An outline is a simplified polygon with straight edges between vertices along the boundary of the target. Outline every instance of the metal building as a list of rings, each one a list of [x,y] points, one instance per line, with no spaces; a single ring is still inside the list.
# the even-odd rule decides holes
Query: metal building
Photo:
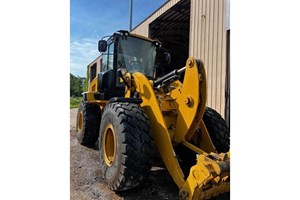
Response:
[[[180,68],[184,66],[188,57],[192,56],[203,61],[206,69],[208,84],[207,82],[208,89],[207,106],[211,107],[218,111],[229,122],[229,35],[228,24],[229,8],[227,0],[169,0],[147,18],[134,28],[131,32],[153,38],[159,39],[170,52],[172,60],[171,65],[175,68]]]
[[[101,54],[87,66],[88,68],[88,74],[89,72],[88,79],[89,77],[88,82],[88,88],[91,82],[97,75],[101,70],[102,62],[102,58]]]
[[[225,119],[229,127],[229,124],[229,44],[229,0],[169,0],[133,29],[131,32],[137,34],[152,38],[158,39],[162,42],[164,47],[171,53],[171,64],[172,68],[180,68],[184,66],[188,57],[192,56],[203,61],[206,69],[208,93],[207,100],[207,106],[211,107],[218,111]],[[89,75],[91,81],[100,72],[101,64],[101,55],[89,65]]]

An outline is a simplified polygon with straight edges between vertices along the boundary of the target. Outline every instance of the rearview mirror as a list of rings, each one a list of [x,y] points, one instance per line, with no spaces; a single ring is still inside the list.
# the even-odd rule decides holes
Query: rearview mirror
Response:
[[[98,51],[101,52],[105,52],[107,49],[107,41],[105,40],[100,40],[98,43]]]

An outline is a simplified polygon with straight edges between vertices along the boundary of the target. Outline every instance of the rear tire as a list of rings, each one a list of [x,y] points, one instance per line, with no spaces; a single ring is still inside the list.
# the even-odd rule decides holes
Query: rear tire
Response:
[[[80,105],[79,110],[78,108],[77,119],[76,128],[77,132],[76,136],[78,141],[81,145],[88,146],[90,146],[94,145],[98,138],[99,134],[99,128],[101,117],[101,112],[100,107],[96,104],[92,104],[85,101],[83,101]]]
[[[99,141],[100,167],[105,181],[111,190],[118,191],[127,190],[140,184],[151,168],[154,147],[151,133],[151,129],[147,115],[139,105],[125,102],[116,102],[107,104],[103,112],[100,128],[99,137]]]

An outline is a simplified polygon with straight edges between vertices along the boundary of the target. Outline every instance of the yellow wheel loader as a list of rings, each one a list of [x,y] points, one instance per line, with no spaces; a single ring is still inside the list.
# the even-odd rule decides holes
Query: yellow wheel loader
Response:
[[[104,179],[110,189],[116,191],[127,190],[140,184],[151,168],[155,154],[159,155],[173,180],[179,188],[179,199],[208,199],[230,191],[230,170],[229,131],[220,115],[211,108],[206,108],[206,78],[205,69],[202,62],[191,57],[187,59],[186,64],[183,68],[174,70],[163,75],[161,67],[170,61],[170,55],[162,46],[161,42],[123,31],[118,31],[106,40],[101,39],[98,44],[98,49],[102,55],[102,63],[101,72],[91,81],[88,91],[83,93],[84,99],[78,111],[77,122],[77,136],[79,143],[86,146],[95,144],[98,139],[101,169]]]

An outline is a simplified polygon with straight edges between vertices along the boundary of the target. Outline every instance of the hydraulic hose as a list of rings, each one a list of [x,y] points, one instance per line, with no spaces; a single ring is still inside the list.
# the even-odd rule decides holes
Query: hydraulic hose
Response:
[[[184,67],[180,69],[176,69],[167,74],[162,77],[158,79],[153,82],[154,87],[156,87],[162,83],[169,78],[173,76],[177,76],[181,74],[185,71],[186,67]]]

